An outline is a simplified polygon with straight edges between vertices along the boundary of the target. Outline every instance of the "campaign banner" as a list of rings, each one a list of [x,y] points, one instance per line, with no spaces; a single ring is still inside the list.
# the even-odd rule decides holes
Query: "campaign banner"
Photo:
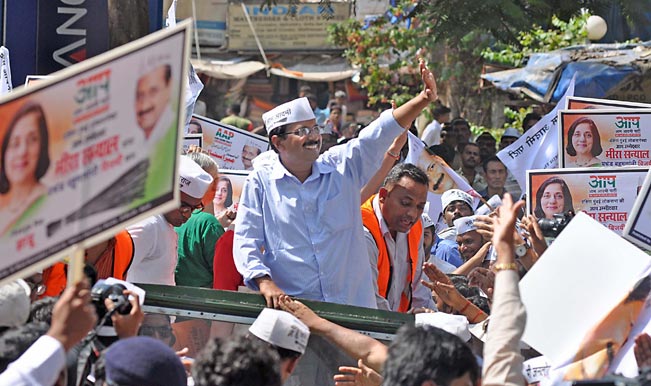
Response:
[[[221,171],[220,172],[216,188],[216,193],[213,202],[215,215],[218,216],[223,212],[228,209],[236,211],[239,203],[244,183],[250,171],[237,171],[233,170]]]
[[[566,105],[565,98],[574,94],[575,79],[573,78],[568,87],[565,93],[554,109],[546,115],[512,144],[498,152],[497,156],[514,176],[521,188],[526,186],[527,177],[526,172],[533,169],[552,169],[558,167],[558,111]]]
[[[239,170],[252,170],[253,167],[251,161],[263,152],[269,149],[269,143],[267,138],[196,114],[194,114],[189,126],[188,133],[203,133],[203,147],[217,163],[220,170],[224,169]]]
[[[424,171],[428,175],[430,184],[428,191],[427,202],[429,203],[428,210],[428,214],[432,220],[438,223],[443,210],[441,200],[441,195],[446,191],[452,189],[459,189],[469,194],[474,197],[474,202],[473,209],[477,207],[481,197],[464,178],[459,175],[451,168],[447,164],[443,159],[429,152],[423,142],[412,133],[408,133],[408,144],[409,150],[405,162],[414,164]]]
[[[190,22],[184,22],[177,27],[158,32],[66,69],[31,86],[15,90],[0,100],[0,136],[3,144],[0,155],[0,257],[0,280],[41,268],[71,251],[69,247],[84,248],[110,236],[130,223],[155,214],[172,210],[178,202],[177,160],[181,141],[180,128],[184,119],[183,95],[189,52]]]
[[[651,173],[648,173],[645,178],[643,184],[637,184],[637,198],[631,211],[623,233],[623,237],[635,244],[651,252]]]
[[[559,143],[560,167],[588,167],[647,166],[651,165],[651,109],[638,110],[605,110],[586,109],[582,110],[563,110],[559,112],[559,120],[560,130]]]
[[[629,168],[603,168],[595,169],[583,168],[540,170],[532,170],[527,172],[527,212],[533,214],[539,219],[546,219],[553,220],[554,216],[572,211],[576,213],[581,211],[598,221],[609,229],[621,235],[634,205],[639,189],[649,169],[642,167],[633,167]]]
[[[566,110],[596,109],[647,109],[651,108],[651,104],[605,99],[590,98],[573,96],[566,97]]]

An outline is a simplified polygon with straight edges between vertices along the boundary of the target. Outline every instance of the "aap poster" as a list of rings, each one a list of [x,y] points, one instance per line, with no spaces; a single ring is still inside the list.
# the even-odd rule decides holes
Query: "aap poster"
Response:
[[[651,108],[651,104],[646,104],[633,102],[614,100],[579,97],[575,96],[571,96],[566,99],[566,110],[596,109],[647,109]]]
[[[0,281],[28,268],[37,269],[68,252],[67,248],[76,245],[82,248],[112,234],[127,223],[172,209],[178,199],[176,172],[180,141],[179,129],[183,121],[183,92],[188,61],[189,21],[176,27],[164,30],[68,68],[49,78],[12,92],[0,100],[0,139],[2,143],[0,160]]]
[[[633,167],[629,168],[607,168],[591,169],[587,168],[532,170],[527,173],[527,193],[530,198],[527,202],[527,211],[539,218],[553,219],[555,214],[562,214],[570,210],[576,213],[582,211],[602,224],[609,229],[621,235],[623,231],[639,190],[635,187],[641,187],[648,170],[642,167]]]
[[[220,170],[224,169],[239,170],[252,170],[253,167],[251,161],[263,152],[269,149],[268,139],[262,136],[254,134],[244,130],[195,114],[190,123],[189,132],[198,132],[203,134],[203,147],[217,163]]]
[[[651,252],[651,177],[651,173],[648,173],[641,188],[638,183],[637,189],[638,195],[633,208],[631,212],[623,233],[623,237],[635,244]]]
[[[586,109],[582,110],[565,110],[559,112],[560,132],[559,145],[560,163],[561,167],[592,167],[647,166],[651,165],[651,110],[611,110]]]
[[[215,215],[218,216],[227,209],[231,209],[237,211],[237,208],[244,183],[250,171],[236,171],[232,170],[220,171],[216,189],[216,193],[213,202]]]

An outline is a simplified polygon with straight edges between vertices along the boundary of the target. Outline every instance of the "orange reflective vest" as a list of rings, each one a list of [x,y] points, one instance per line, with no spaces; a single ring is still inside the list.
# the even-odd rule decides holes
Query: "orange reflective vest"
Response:
[[[112,255],[113,257],[113,263],[112,276],[121,280],[126,280],[126,274],[132,262],[134,254],[134,246],[132,238],[126,230],[124,230],[115,235],[115,243]],[[43,297],[51,297],[61,295],[67,284],[67,264],[59,262],[44,270],[43,273],[43,282],[46,287]],[[98,279],[106,279],[106,277],[98,277]]]
[[[364,227],[369,230],[378,248],[379,253],[378,258],[378,290],[380,295],[386,299],[388,294],[392,279],[393,270],[384,238],[381,231],[379,221],[374,212],[372,202],[376,195],[372,195],[361,207],[361,212]],[[422,232],[422,223],[419,219],[412,227],[408,234],[408,243],[409,259],[411,267],[409,274],[408,282],[411,287],[417,271],[418,265],[418,252],[419,246],[422,242],[421,238]],[[412,299],[403,292],[398,310],[400,312],[407,312],[411,307]]]

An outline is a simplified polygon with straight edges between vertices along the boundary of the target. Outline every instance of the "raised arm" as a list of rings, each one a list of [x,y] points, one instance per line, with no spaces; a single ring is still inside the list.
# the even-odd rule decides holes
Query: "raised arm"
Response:
[[[303,322],[309,327],[311,332],[322,336],[340,348],[348,355],[352,358],[360,359],[372,369],[380,373],[387,356],[388,349],[385,345],[370,337],[338,325],[320,317],[302,303],[296,300],[292,300],[288,295],[282,295],[279,300],[280,308],[291,313]]]

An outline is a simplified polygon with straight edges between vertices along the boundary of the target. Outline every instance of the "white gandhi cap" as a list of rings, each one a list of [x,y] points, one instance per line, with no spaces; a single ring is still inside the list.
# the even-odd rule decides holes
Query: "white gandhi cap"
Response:
[[[471,195],[461,190],[457,189],[450,189],[443,193],[441,196],[442,207],[444,211],[446,207],[455,201],[461,201],[467,203],[470,208],[473,209],[473,199]]]
[[[304,354],[310,334],[309,329],[304,323],[288,312],[268,308],[264,308],[249,329],[249,332],[264,341],[278,347],[298,352]]]
[[[180,191],[194,198],[201,199],[208,189],[213,180],[214,179],[196,163],[186,156],[181,156],[180,159],[179,175],[180,187]]]
[[[420,313],[415,315],[415,326],[424,325],[428,325],[436,327],[457,336],[466,342],[470,340],[471,336],[469,329],[469,324],[466,316],[460,315],[453,315],[441,312],[437,312],[433,313]]]
[[[280,105],[262,115],[265,127],[269,134],[274,129],[281,126],[293,123],[315,119],[315,116],[309,103],[307,98],[302,97]]]
[[[467,216],[454,220],[454,225],[456,229],[457,235],[461,235],[466,233],[477,229],[474,223],[477,216]]]

